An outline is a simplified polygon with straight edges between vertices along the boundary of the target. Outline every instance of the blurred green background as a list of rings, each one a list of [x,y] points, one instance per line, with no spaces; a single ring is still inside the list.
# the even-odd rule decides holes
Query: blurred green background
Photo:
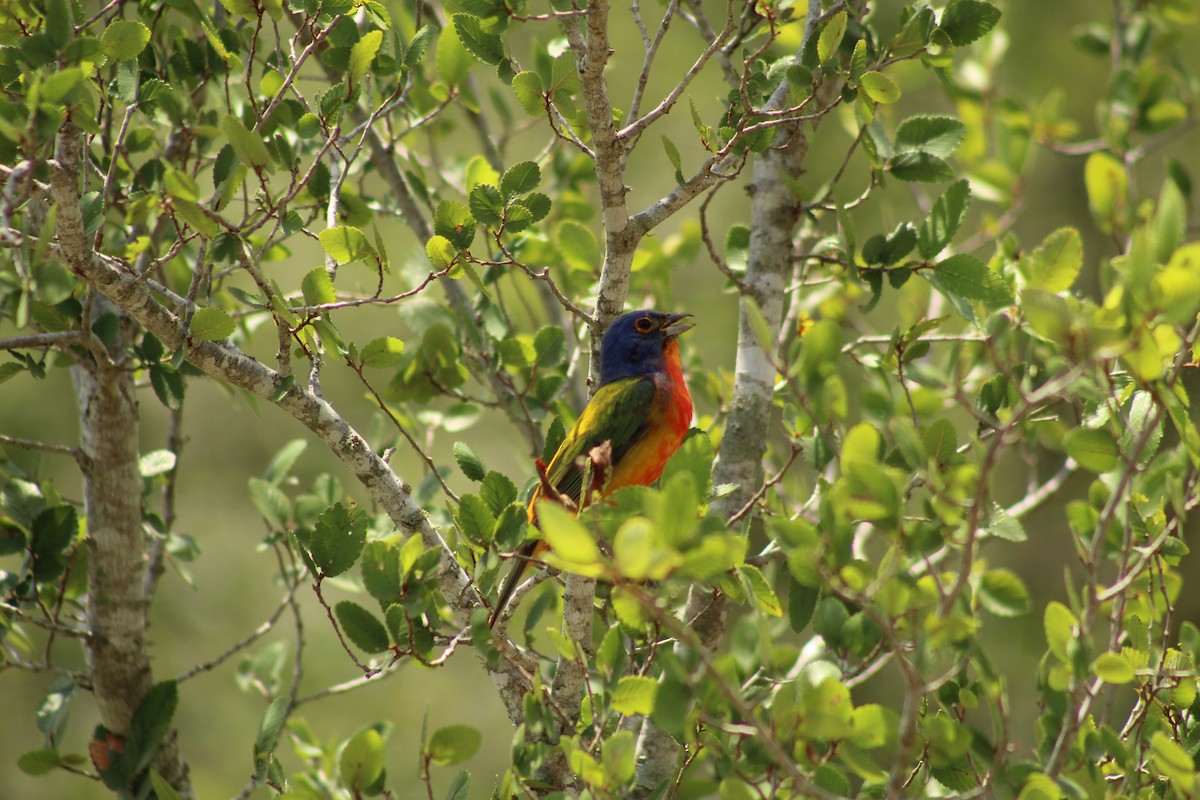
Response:
[[[247,496],[246,480],[261,475],[272,455],[287,441],[307,434],[289,416],[204,380],[188,381],[176,527],[199,541],[203,555],[189,567],[194,586],[171,570],[164,576],[152,612],[151,643],[156,681],[172,677],[220,653],[263,623],[280,596],[268,577],[276,571],[272,554],[258,546],[266,532]],[[306,705],[299,713],[322,738],[337,741],[377,719],[395,723],[388,761],[389,782],[401,800],[425,797],[416,762],[422,725],[470,724],[484,731],[484,747],[470,763],[473,798],[488,797],[494,777],[506,767],[512,731],[489,681],[467,649],[437,670],[413,665],[346,696]],[[1109,65],[1070,46],[1070,31],[1084,22],[1107,23],[1114,4],[1097,0],[1001,1],[1007,46],[996,83],[1007,93],[1035,107],[1050,91],[1063,91],[1063,115],[1078,122],[1080,138],[1095,137],[1095,105],[1105,92]],[[200,798],[234,796],[252,773],[252,745],[265,700],[236,688],[237,657],[184,683],[176,719],[182,749]],[[1023,247],[1031,248],[1059,226],[1074,225],[1084,233],[1086,266],[1081,288],[1095,292],[1096,265],[1116,252],[1091,224],[1082,179],[1083,161],[1035,147],[1020,220],[1014,230]],[[7,669],[0,679],[4,723],[0,734],[0,797],[107,797],[99,786],[61,772],[33,779],[16,769],[17,755],[42,745],[33,714],[51,678]],[[690,365],[731,373],[736,332],[736,302],[702,250],[695,263],[671,276],[672,296],[652,298],[660,309],[696,311],[700,325],[685,341]],[[41,382],[24,373],[0,387],[0,433],[66,444],[77,442],[78,426],[70,375],[56,368]],[[1046,506],[1024,521],[1040,557],[990,544],[986,556],[999,563],[1015,556],[1037,604],[1062,595],[1062,569],[1074,558],[1058,506]],[[510,428],[485,416],[473,428],[433,439],[430,450],[438,464],[453,464],[450,447],[456,438],[468,441],[490,465],[521,482],[534,472]],[[302,694],[358,676],[311,595],[304,592],[306,665]],[[1029,696],[1041,642],[1040,620],[989,620],[986,635],[1010,639],[1008,672],[1013,696]],[[624,105],[641,60],[639,40],[623,4],[612,8],[617,51],[608,75],[615,103]],[[384,431],[349,370],[330,364],[323,379],[326,396],[355,426],[368,435]],[[412,305],[344,312],[337,319],[347,338],[359,341],[386,334],[404,338]],[[913,62],[898,71],[906,95],[896,113],[954,113],[932,74]],[[671,185],[654,131],[632,158],[629,175],[649,178],[631,189],[631,208],[640,208]],[[860,237],[889,229],[913,215],[914,199],[906,186],[892,185],[857,216]],[[53,478],[65,496],[80,497],[80,480],[69,460],[8,449],[6,455],[39,476]],[[328,471],[361,500],[352,479],[314,440],[295,468],[301,488],[317,474]],[[163,447],[167,414],[150,391],[141,394],[142,452]],[[820,129],[810,161],[816,171],[839,160],[849,139],[834,117]],[[82,692],[75,699],[65,752],[84,752],[97,716]],[[690,47],[665,48],[647,97],[655,98],[693,57]],[[736,186],[723,191],[710,216],[719,230],[748,216],[748,198]],[[321,261],[315,247],[267,268],[285,287]],[[422,264],[425,257],[404,227],[387,223],[392,260]],[[1200,176],[1200,131],[1194,130],[1164,150]],[[673,114],[663,126],[687,157],[693,131],[686,109]],[[414,486],[424,478],[422,463],[402,446],[391,463]],[[691,89],[697,103],[714,108],[723,91],[711,77]],[[897,316],[886,300],[866,318],[878,332],[890,332]],[[873,9],[883,31],[893,28],[901,3],[880,1]],[[1162,176],[1160,160],[1138,177],[1143,195],[1155,196]],[[54,658],[82,669],[82,655],[74,642],[58,641]],[[279,628],[250,648],[250,654],[294,636],[286,616]],[[1010,502],[1020,496],[1026,477],[1016,468],[1010,486],[998,487],[999,500]],[[1035,709],[1013,708],[1013,730],[1030,732]],[[661,239],[696,218],[694,207],[674,217],[658,234]],[[260,333],[248,350],[269,360],[274,343]],[[1186,55],[1200,68],[1200,30],[1182,28],[1195,44]],[[457,767],[436,776],[435,787],[443,792]],[[349,267],[338,280],[374,280]],[[999,44],[995,35],[974,46],[977,53]],[[467,486],[456,470],[449,480],[456,492]],[[716,410],[702,404],[696,410],[702,422]],[[280,743],[284,764],[293,763],[289,745]],[[630,306],[645,300],[635,284]],[[1080,477],[1070,486],[1076,494],[1087,485]],[[441,302],[436,288],[422,297]],[[679,22],[676,41],[689,34]]]

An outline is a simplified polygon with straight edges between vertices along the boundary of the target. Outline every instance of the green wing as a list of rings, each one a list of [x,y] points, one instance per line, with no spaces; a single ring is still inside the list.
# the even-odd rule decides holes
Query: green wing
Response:
[[[547,468],[547,477],[560,493],[578,502],[583,478],[583,471],[576,460],[605,441],[610,441],[613,449],[613,464],[617,463],[628,449],[639,439],[646,423],[656,390],[653,379],[648,377],[633,377],[615,381],[600,388],[588,403],[583,412],[556,452]]]

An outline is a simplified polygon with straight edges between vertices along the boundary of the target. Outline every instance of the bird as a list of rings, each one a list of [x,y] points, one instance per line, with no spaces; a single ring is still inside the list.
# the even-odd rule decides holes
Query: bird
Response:
[[[599,383],[595,392],[545,468],[543,479],[528,502],[528,520],[536,525],[536,503],[543,497],[543,489],[549,485],[557,495],[579,506],[585,470],[583,462],[594,449],[607,443],[612,446],[607,479],[599,488],[600,497],[627,486],[646,486],[654,483],[683,441],[692,422],[693,402],[683,377],[678,337],[695,326],[688,313],[666,313],[644,308],[624,314],[613,321],[601,338]],[[528,540],[514,555],[516,562],[504,582],[488,623],[494,626],[533,559],[548,549],[543,539]]]

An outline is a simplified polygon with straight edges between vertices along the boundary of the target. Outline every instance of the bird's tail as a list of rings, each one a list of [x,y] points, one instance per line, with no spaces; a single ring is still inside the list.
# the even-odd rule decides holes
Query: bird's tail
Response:
[[[514,564],[504,581],[499,595],[488,621],[489,627],[495,627],[497,621],[508,604],[510,599],[534,560],[549,549],[544,540],[539,539],[526,542],[516,551],[513,558]]]

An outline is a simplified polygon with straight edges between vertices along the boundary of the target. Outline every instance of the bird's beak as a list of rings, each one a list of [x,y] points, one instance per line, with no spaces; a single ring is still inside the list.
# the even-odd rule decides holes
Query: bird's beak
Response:
[[[665,336],[669,338],[674,338],[696,326],[695,323],[682,321],[694,315],[686,313],[674,313],[668,315],[663,325],[660,329]]]

